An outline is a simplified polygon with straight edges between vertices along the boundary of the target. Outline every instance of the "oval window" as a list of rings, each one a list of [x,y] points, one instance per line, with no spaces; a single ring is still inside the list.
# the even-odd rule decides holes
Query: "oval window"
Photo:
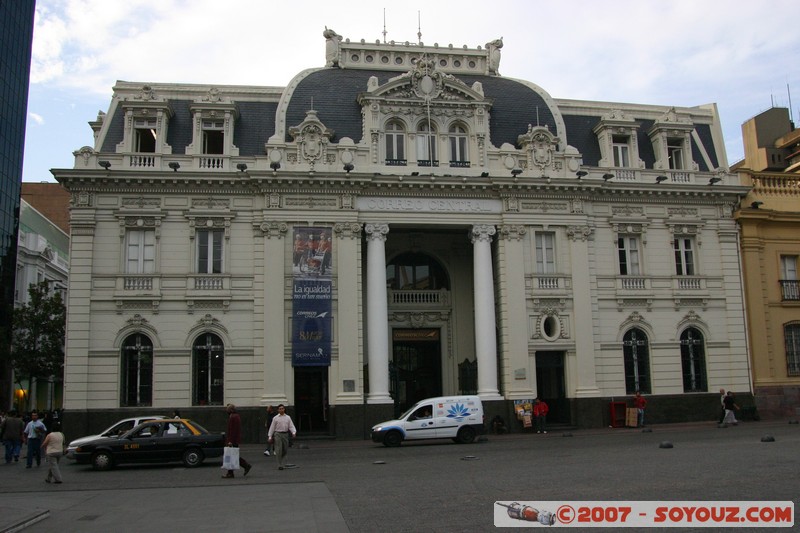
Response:
[[[541,324],[541,328],[542,336],[547,340],[553,341],[557,339],[560,335],[560,322],[555,316],[549,315],[542,318]]]

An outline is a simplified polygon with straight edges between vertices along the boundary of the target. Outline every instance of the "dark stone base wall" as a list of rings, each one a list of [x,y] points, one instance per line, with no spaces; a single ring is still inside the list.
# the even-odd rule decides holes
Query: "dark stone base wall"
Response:
[[[775,419],[788,418],[795,419],[800,418],[800,385],[788,385],[786,386],[771,386],[767,387],[759,386],[755,387],[755,402],[760,416],[765,419]]]
[[[335,405],[329,408],[328,427],[312,433],[299,430],[299,438],[369,439],[372,425],[394,418],[394,408],[392,404]],[[719,394],[715,393],[705,394],[646,396],[648,402],[645,414],[645,424],[675,423],[703,421],[718,421],[720,414]],[[63,428],[68,440],[99,432],[120,419],[149,414],[172,415],[171,410],[147,409],[108,409],[102,410],[73,411],[65,410],[63,414]],[[610,404],[612,397],[573,399],[569,400],[571,427],[582,429],[608,427],[611,423]],[[236,407],[242,419],[243,443],[266,443],[266,409],[262,407]],[[227,427],[227,414],[224,407],[180,409],[180,416],[194,420],[211,432],[225,432]],[[523,431],[522,423],[515,417],[513,400],[483,401],[486,426],[497,414],[503,418],[509,431],[513,433]],[[741,408],[736,417],[743,420],[758,419],[762,407],[756,408],[756,400],[751,393],[736,394],[736,402]],[[624,402],[632,408],[632,396],[613,397],[613,401]],[[287,412],[298,425],[293,406],[287,406]],[[791,393],[800,396],[800,390],[795,387]]]

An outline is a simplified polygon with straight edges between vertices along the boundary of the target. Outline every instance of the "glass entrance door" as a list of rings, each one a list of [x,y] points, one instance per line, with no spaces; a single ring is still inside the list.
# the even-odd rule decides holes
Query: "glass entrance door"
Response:
[[[536,377],[538,396],[547,403],[549,410],[547,417],[548,423],[571,423],[571,417],[570,406],[566,396],[564,358],[564,351],[536,351]]]
[[[432,328],[418,329],[393,329],[393,356],[390,368],[390,392],[394,399],[396,415],[400,414],[417,401],[442,394],[440,329]]]
[[[293,420],[299,432],[307,433],[311,432],[315,433],[328,432],[328,367],[323,366],[319,367],[294,367],[295,383],[295,406],[296,414]]]

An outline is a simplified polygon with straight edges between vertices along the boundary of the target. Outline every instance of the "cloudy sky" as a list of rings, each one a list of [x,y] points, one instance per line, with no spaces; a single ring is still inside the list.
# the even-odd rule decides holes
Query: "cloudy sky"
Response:
[[[420,28],[423,43],[475,48],[501,36],[504,42],[500,71],[503,76],[531,80],[556,98],[682,106],[716,103],[720,111],[729,165],[743,158],[740,123],[772,106],[789,107],[794,93],[793,118],[800,125],[800,34],[794,26],[800,18],[800,3],[795,0],[673,0],[666,2],[643,0],[490,0],[372,2],[302,0],[37,0],[23,181],[55,181],[48,169],[73,167],[73,151],[94,142],[88,122],[95,119],[99,110],[108,111],[114,81],[285,86],[302,69],[325,66],[325,25],[351,41],[383,39],[385,13],[386,40],[415,42]]]

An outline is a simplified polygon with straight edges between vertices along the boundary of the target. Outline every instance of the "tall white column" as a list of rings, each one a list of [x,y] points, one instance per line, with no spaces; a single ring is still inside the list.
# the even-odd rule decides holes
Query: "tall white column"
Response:
[[[261,325],[260,341],[263,345],[263,387],[260,402],[261,406],[293,403],[290,399],[293,395],[292,367],[286,364],[284,352],[287,340],[285,333],[286,316],[283,283],[269,283],[268,276],[284,276],[286,245],[284,238],[289,228],[284,222],[267,221],[260,226],[263,236],[263,278],[260,280],[263,286],[262,296],[263,300],[263,321]]]
[[[491,225],[480,224],[472,227],[471,238],[473,244],[474,296],[475,344],[478,367],[478,395],[485,400],[501,400],[497,385],[497,363],[496,330],[493,276],[490,244],[496,231],[495,227]]]
[[[370,404],[390,403],[393,401],[389,393],[389,374],[388,311],[386,281],[385,240],[389,230],[388,224],[366,224],[365,231],[368,244],[367,257],[367,314],[368,340],[369,390],[367,400]]]
[[[597,397],[600,393],[596,380],[596,371],[593,330],[593,313],[595,309],[592,298],[593,262],[589,249],[589,242],[593,234],[593,229],[588,226],[568,226],[567,235],[570,241],[570,247],[572,274],[573,303],[575,311],[575,324],[582,325],[575,330],[575,360],[574,367],[576,371],[575,380],[575,396],[579,398],[584,397]]]

